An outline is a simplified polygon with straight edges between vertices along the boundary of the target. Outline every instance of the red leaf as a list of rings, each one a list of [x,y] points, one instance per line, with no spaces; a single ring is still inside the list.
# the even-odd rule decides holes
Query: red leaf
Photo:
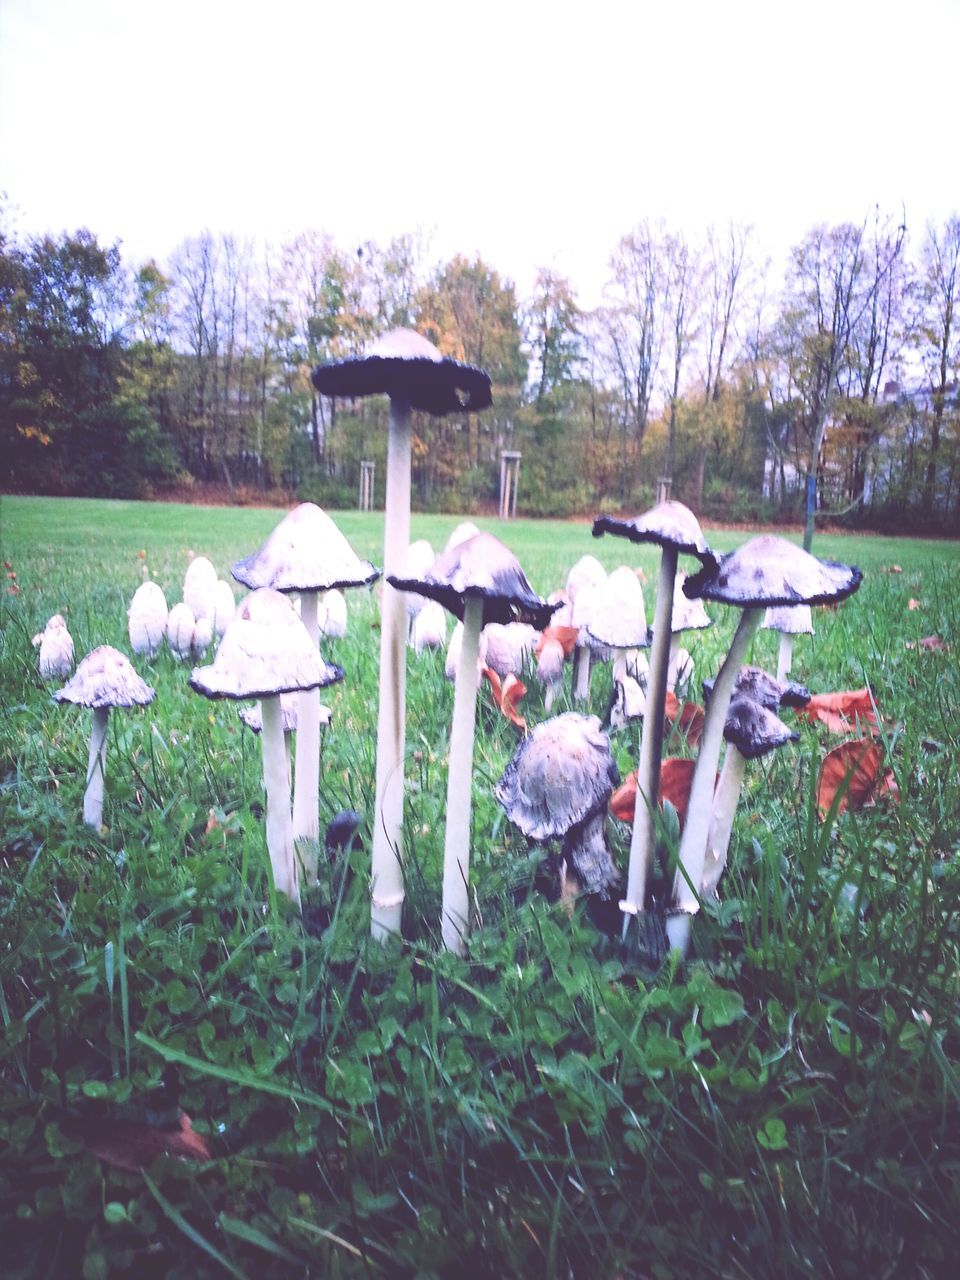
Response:
[[[209,1160],[213,1157],[204,1138],[194,1132],[189,1117],[181,1112],[178,1129],[166,1129],[151,1125],[126,1122],[107,1122],[86,1145],[100,1159],[109,1164],[126,1170],[137,1171],[148,1165],[158,1156],[166,1154],[183,1159]]]
[[[526,686],[512,673],[507,675],[502,684],[497,673],[488,667],[483,667],[483,674],[490,682],[495,703],[503,715],[519,728],[525,732],[527,728],[527,723],[517,710],[517,705],[527,692]]]
[[[688,804],[695,760],[682,758],[667,758],[661,763],[660,782],[660,802],[667,798],[677,811],[682,829]],[[634,818],[637,792],[637,773],[633,770],[610,798],[610,812],[619,819],[626,822],[632,822]]]
[[[912,649],[918,648],[925,651],[945,652],[949,651],[950,647],[942,638],[937,635],[929,635],[920,639],[915,645],[913,642],[906,642],[906,648]]]
[[[558,642],[563,649],[564,657],[568,658],[575,648],[579,632],[579,628],[557,624],[547,627],[541,634],[535,647],[535,656],[539,657],[544,646],[550,640]]]
[[[637,787],[637,771],[632,771],[612,794],[609,803],[610,812],[621,821],[632,822],[634,818]]]
[[[678,699],[674,693],[668,690],[665,697],[664,714],[667,721],[671,723],[676,720],[680,713],[680,704]]]
[[[819,720],[833,733],[846,733],[858,727],[871,731],[879,726],[869,687],[860,690],[814,695],[806,705],[797,711],[798,716],[806,717],[811,723]]]
[[[881,745],[869,739],[858,739],[844,742],[831,750],[824,758],[819,779],[817,804],[821,817],[826,815],[839,791],[846,785],[846,792],[840,797],[837,812],[843,812],[848,806],[855,811],[875,802],[879,795],[887,793],[899,801],[899,791],[891,769],[883,769],[883,750]]]
[[[682,705],[676,724],[690,746],[695,747],[699,744],[702,735],[705,719],[705,710],[695,703],[686,702]]]

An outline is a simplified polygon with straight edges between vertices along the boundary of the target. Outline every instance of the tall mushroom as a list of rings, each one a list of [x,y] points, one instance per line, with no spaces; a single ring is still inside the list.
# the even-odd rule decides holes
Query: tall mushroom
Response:
[[[106,735],[110,708],[150,704],[156,691],[143,681],[124,654],[112,647],[104,645],[94,649],[80,663],[71,679],[53,695],[58,702],[70,702],[92,710],[92,725],[83,809],[84,822],[98,830],[102,826],[106,749]]]
[[[478,655],[481,631],[486,623],[513,621],[519,615],[542,630],[554,608],[534,593],[513,553],[490,533],[480,533],[440,554],[422,579],[406,580],[388,576],[388,582],[399,592],[412,591],[437,601],[464,622],[450,739],[445,838],[441,930],[445,948],[463,954],[469,913],[468,889],[472,800],[472,764],[478,682]]]
[[[275,590],[263,587],[247,596],[226,629],[211,665],[194,668],[189,682],[194,691],[212,699],[261,700],[261,739],[266,800],[266,836],[275,887],[300,906],[299,879],[290,803],[288,763],[284,745],[280,694],[326,686],[344,678],[342,669],[326,663],[287,598]]]
[[[714,682],[692,782],[686,822],[679,847],[679,864],[673,887],[673,910],[667,920],[667,933],[672,947],[684,955],[688,949],[692,916],[699,908],[699,892],[703,877],[714,781],[727,714],[738,671],[766,606],[832,603],[850,596],[860,586],[861,574],[859,568],[816,558],[786,540],[766,535],[754,538],[685,582],[683,590],[691,598],[701,598],[740,607],[742,615],[726,658]]]
[[[655,817],[657,812],[674,595],[678,558],[681,553],[697,557],[703,565],[714,568],[718,560],[707,545],[695,516],[681,503],[667,500],[629,522],[603,515],[594,521],[593,535],[608,533],[627,538],[634,543],[652,543],[661,547],[661,559],[653,626],[653,634],[638,769],[638,801],[636,805],[629,860],[627,889],[621,908],[625,914],[623,930],[626,937],[630,919],[644,909],[647,882],[654,849]]]
[[[568,573],[565,588],[566,600],[570,608],[570,620],[581,632],[574,650],[572,680],[572,695],[575,700],[589,701],[590,650],[585,630],[592,606],[593,592],[606,580],[607,572],[594,556],[586,554],[575,563]]]
[[[380,571],[357,555],[335,523],[316,503],[302,503],[286,515],[256,552],[232,565],[231,571],[235,579],[253,590],[268,587],[283,593],[298,592],[301,604],[301,620],[316,649],[320,641],[319,594],[339,588],[366,585],[376,580]],[[320,704],[318,687],[314,686],[301,690],[295,753],[293,828],[308,885],[316,879],[319,844],[319,770]]]
[[[437,416],[482,410],[492,403],[490,378],[483,370],[442,356],[429,340],[409,329],[394,329],[375,341],[362,356],[318,366],[311,375],[315,388],[325,396],[354,398],[383,393],[390,398],[385,518],[384,573],[389,577],[401,572],[409,543],[411,427],[413,409]],[[375,795],[376,812],[372,852],[373,893],[371,919],[372,935],[382,941],[400,932],[403,898],[402,835],[405,750],[405,673],[406,608],[401,595],[385,584],[381,608],[380,678]]]

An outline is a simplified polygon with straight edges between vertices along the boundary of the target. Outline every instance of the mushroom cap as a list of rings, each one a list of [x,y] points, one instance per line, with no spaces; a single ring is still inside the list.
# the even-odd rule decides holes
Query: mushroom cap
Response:
[[[512,622],[503,624],[491,623],[483,629],[486,640],[485,664],[503,678],[510,674],[519,675],[533,652],[540,633],[527,623]]]
[[[757,759],[789,741],[799,740],[799,734],[788,727],[775,713],[749,697],[735,696],[731,702],[724,727],[724,738],[730,743],[747,759]]]
[[[658,504],[646,512],[629,521],[610,516],[600,516],[594,520],[592,532],[595,538],[607,533],[627,538],[636,543],[654,543],[663,547],[674,547],[679,552],[695,556],[706,566],[715,566],[718,558],[706,543],[700,525],[693,513],[683,504],[674,499]]]
[[[445,545],[445,550],[449,550],[460,543],[465,541],[474,536],[481,531],[472,521],[465,521],[458,524],[451,532]],[[425,568],[429,568],[428,564]]]
[[[605,813],[600,811],[569,831],[564,839],[563,852],[585,892],[596,893],[602,898],[608,897],[612,889],[619,885],[621,877],[607,845],[605,827]]]
[[[346,635],[348,615],[346,598],[339,589],[334,588],[324,594],[318,620],[320,629],[323,635],[332,639],[342,638]]]
[[[458,621],[455,625],[451,634],[445,657],[445,677],[451,681],[455,681],[460,663],[463,633],[463,621]],[[478,653],[478,673],[486,663],[486,633],[484,629],[480,635]]]
[[[209,615],[212,621],[214,633],[218,639],[222,636],[226,626],[235,614],[236,603],[230,583],[222,579],[218,579],[213,591]]]
[[[55,700],[74,704],[93,709],[147,705],[155,698],[155,690],[143,681],[125,655],[111,646],[103,645],[91,651],[79,664],[71,679],[59,690],[54,693]]]
[[[483,601],[483,626],[493,622],[529,621],[540,630],[547,625],[554,608],[534,592],[514,554],[492,534],[481,532],[439,554],[427,573],[420,578],[406,579],[389,575],[387,581],[398,590],[411,591],[438,601],[450,612],[462,621],[465,601],[468,597]]]
[[[701,600],[691,600],[684,593],[682,588],[687,576],[683,572],[676,574],[671,623],[671,634],[689,630],[705,629],[713,625],[713,620],[708,616]]]
[[[774,630],[785,635],[814,634],[812,619],[812,611],[809,605],[769,607],[761,624],[762,628]]]
[[[325,686],[343,679],[343,669],[323,660],[288,598],[269,588],[261,588],[247,596],[226,629],[211,665],[194,668],[189,681],[191,688],[209,698],[247,699],[268,697],[284,692]]]
[[[703,598],[744,608],[766,606],[834,603],[854,593],[860,585],[862,574],[857,567],[816,558],[792,543],[772,535],[762,535],[749,540],[736,550],[723,556],[715,568],[707,566],[684,583],[683,591],[690,599]]]
[[[495,788],[495,797],[505,810],[509,819],[529,838],[539,840],[562,836],[602,808],[621,779],[606,736],[597,717],[570,712],[544,721],[522,740]]]
[[[807,704],[811,696],[807,687],[791,681],[782,681],[760,668],[753,666],[742,666],[738,672],[733,693],[733,698],[748,698],[774,713],[780,706],[799,708]],[[710,697],[715,681],[711,678],[703,681],[702,685],[705,701]]]
[[[617,649],[630,649],[649,646],[642,587],[637,575],[627,565],[616,568],[596,590],[586,627],[587,639],[592,645]]]
[[[578,595],[583,589],[596,588],[606,580],[607,572],[597,559],[589,554],[585,554],[573,565],[568,574],[565,589],[568,602],[575,608]]]
[[[212,610],[215,590],[218,579],[217,571],[211,561],[206,556],[196,556],[190,562],[185,572],[183,588],[183,600],[190,608],[196,620],[209,616]]]
[[[281,720],[283,733],[295,732],[297,728],[299,697],[297,693],[282,693],[280,697]],[[262,731],[262,716],[261,705],[258,700],[252,706],[239,708],[238,713],[240,720],[257,735]],[[332,717],[332,711],[321,703],[319,710],[319,724],[328,725]]]
[[[370,563],[359,558],[332,519],[314,503],[302,503],[285,516],[255,553],[235,563],[231,569],[234,578],[252,590],[267,587],[283,592],[325,591],[330,589],[370,584],[380,576],[380,571]]]
[[[398,327],[383,335],[367,346],[364,355],[318,365],[312,372],[312,381],[317,390],[326,396],[355,397],[384,394],[436,416],[465,411],[475,412],[487,408],[492,402],[491,379],[482,369],[443,356],[431,342],[413,330]]]
[[[196,624],[196,620],[192,610],[186,602],[177,602],[170,611],[166,621],[166,634],[169,647],[176,658],[181,659],[189,656]]]
[[[410,643],[418,655],[426,649],[442,648],[446,642],[447,622],[447,613],[437,601],[425,600],[423,606],[414,618],[411,632]]]

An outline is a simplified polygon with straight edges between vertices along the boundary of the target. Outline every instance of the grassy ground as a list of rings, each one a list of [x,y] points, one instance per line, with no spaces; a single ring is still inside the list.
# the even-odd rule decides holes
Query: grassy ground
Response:
[[[147,565],[174,603],[190,551],[209,555],[220,570],[255,547],[279,519],[276,511],[0,498],[0,540],[6,575],[0,608],[0,879],[0,1142],[0,1220],[6,1272],[16,1276],[427,1275],[471,1275],[928,1276],[952,1274],[958,1242],[960,1147],[958,670],[960,547],[954,544],[824,536],[816,552],[862,565],[864,587],[837,612],[818,611],[816,638],[796,646],[795,674],[817,692],[872,685],[902,800],[820,823],[813,800],[820,758],[837,739],[806,726],[797,745],[751,770],[719,907],[698,920],[692,963],[649,974],[593,925],[582,905],[570,921],[557,906],[549,859],[511,829],[490,794],[518,739],[482,691],[476,753],[473,857],[477,919],[468,961],[436,955],[447,736],[452,699],[439,654],[408,664],[407,945],[393,953],[367,948],[366,852],[326,872],[301,921],[270,895],[263,843],[259,751],[230,708],[196,698],[168,653],[138,667],[158,693],[152,708],[111,717],[104,833],[81,824],[87,715],[55,704],[36,678],[31,636],[55,610],[66,614],[80,655],[104,641],[127,649],[125,608]],[[356,807],[370,824],[377,665],[375,596],[353,593],[349,636],[328,649],[348,677],[325,698],[335,713],[322,747],[322,812]],[[579,524],[518,521],[503,531],[539,591],[550,591],[582,553],[643,566],[653,590],[655,558]],[[173,1124],[181,1108],[210,1144],[212,1160],[186,1163],[161,1155],[137,1173],[98,1159],[92,1149],[122,1141],[129,1123]],[[336,517],[357,551],[379,563],[383,520],[349,511]],[[716,626],[694,648],[698,678],[715,673],[734,621],[719,607]],[[414,517],[413,535],[442,545],[456,518]],[[618,733],[613,746],[624,772],[636,763],[636,731]],[[930,633],[954,644],[953,653],[908,648]],[[760,633],[753,658],[774,662],[774,637]],[[532,680],[525,710],[532,725],[545,713]],[[611,822],[611,837],[623,864],[630,834]],[[725,551],[749,535],[719,531],[710,541]],[[593,701],[602,714],[610,677],[599,671]]]

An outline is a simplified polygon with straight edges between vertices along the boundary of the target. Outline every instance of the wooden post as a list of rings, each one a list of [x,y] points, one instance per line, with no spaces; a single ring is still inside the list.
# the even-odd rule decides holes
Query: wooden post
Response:
[[[660,477],[658,481],[658,495],[657,500],[658,504],[669,501],[671,492],[672,482],[671,477]]]
[[[521,453],[517,451],[509,451],[503,450],[500,456],[500,520],[516,518],[517,500],[517,494]]]
[[[360,479],[359,510],[364,511],[372,509],[373,503],[375,464],[374,460],[362,460],[360,464]]]

